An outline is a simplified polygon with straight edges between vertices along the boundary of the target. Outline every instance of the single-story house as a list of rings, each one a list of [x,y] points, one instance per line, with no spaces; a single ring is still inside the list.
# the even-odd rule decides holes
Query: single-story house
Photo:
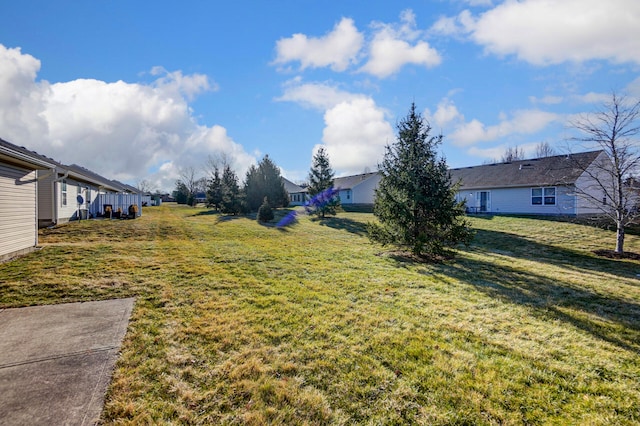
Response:
[[[39,185],[36,170],[48,170],[52,173],[55,168],[54,164],[38,154],[0,139],[0,261],[32,250],[38,245],[38,215],[37,202]]]
[[[117,181],[110,180],[77,164],[67,165],[56,163],[55,173],[43,172],[39,177],[41,187],[38,198],[39,226],[43,227],[67,222],[72,220],[92,218],[105,215],[110,208],[113,215],[119,211],[128,215],[129,207],[135,204],[138,217],[141,213],[142,197],[135,188]]]
[[[473,213],[556,215],[567,215],[576,216],[588,214],[598,214],[602,207],[594,205],[593,200],[603,200],[604,195],[594,182],[592,176],[596,169],[610,160],[602,150],[581,153],[507,162],[469,167],[451,169],[452,182],[460,185],[456,197],[459,201],[466,200],[467,211]]]
[[[375,191],[381,179],[381,175],[377,172],[371,172],[350,176],[334,178],[334,187],[339,189],[340,202],[342,205],[349,204],[374,204]]]
[[[294,183],[283,177],[282,178],[285,189],[289,195],[289,204],[292,206],[297,206],[304,205],[309,199],[308,190]]]

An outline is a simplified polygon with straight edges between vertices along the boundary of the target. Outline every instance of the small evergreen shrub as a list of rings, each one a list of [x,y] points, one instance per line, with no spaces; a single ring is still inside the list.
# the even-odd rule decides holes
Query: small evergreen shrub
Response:
[[[274,215],[273,210],[269,204],[268,201],[267,197],[265,197],[263,202],[261,206],[259,207],[258,211],[257,218],[259,222],[268,222],[274,219]]]

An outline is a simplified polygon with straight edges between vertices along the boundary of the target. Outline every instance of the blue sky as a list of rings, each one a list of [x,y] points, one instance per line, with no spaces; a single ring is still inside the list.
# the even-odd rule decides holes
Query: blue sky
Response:
[[[232,1],[135,2],[117,1],[3,2],[0,9],[0,137],[67,163],[77,163],[104,175],[134,184],[146,178],[158,189],[171,190],[182,169],[193,167],[204,176],[207,159],[225,157],[243,177],[247,167],[267,154],[281,167],[283,175],[297,182],[305,180],[315,148],[325,146],[338,176],[372,170],[381,161],[385,145],[394,142],[397,122],[404,117],[413,101],[444,141],[440,149],[451,167],[469,166],[500,158],[506,148],[516,146],[533,156],[537,143],[546,142],[560,152],[567,150],[568,122],[576,114],[594,111],[614,90],[640,97],[640,3],[636,0],[550,0],[316,1]]]

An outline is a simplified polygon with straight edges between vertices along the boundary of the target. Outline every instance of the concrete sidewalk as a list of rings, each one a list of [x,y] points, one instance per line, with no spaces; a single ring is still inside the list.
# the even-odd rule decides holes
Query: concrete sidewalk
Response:
[[[0,310],[0,425],[94,425],[98,420],[102,410],[105,395],[122,340],[125,334],[134,302],[133,298],[101,301],[30,307]]]

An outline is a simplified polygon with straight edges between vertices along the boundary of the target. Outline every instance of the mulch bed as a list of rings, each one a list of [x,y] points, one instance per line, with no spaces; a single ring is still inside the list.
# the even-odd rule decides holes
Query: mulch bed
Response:
[[[613,259],[623,259],[640,260],[640,254],[631,252],[627,252],[619,253],[612,250],[607,250],[601,249],[603,250],[596,250],[592,252],[599,256],[608,258]]]

